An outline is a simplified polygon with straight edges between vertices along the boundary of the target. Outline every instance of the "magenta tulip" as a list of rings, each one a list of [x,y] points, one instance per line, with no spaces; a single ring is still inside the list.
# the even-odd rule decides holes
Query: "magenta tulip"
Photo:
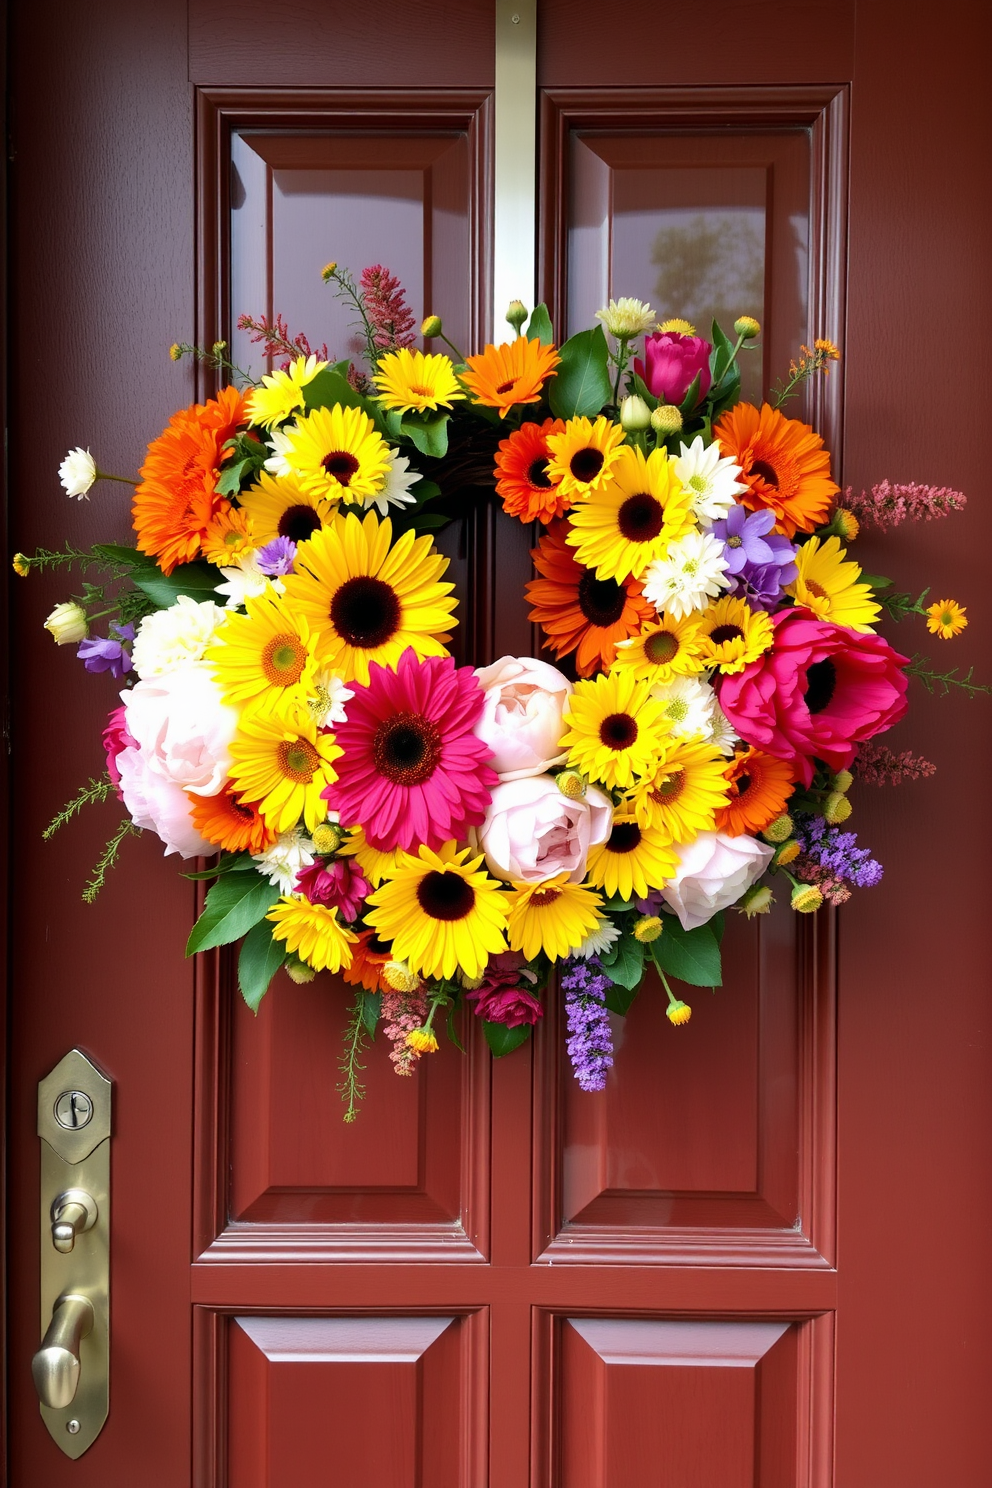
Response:
[[[709,364],[711,345],[700,337],[657,331],[645,339],[645,362],[635,358],[634,369],[652,394],[670,404],[680,405],[697,375],[699,375],[699,400],[706,395],[711,383]]]

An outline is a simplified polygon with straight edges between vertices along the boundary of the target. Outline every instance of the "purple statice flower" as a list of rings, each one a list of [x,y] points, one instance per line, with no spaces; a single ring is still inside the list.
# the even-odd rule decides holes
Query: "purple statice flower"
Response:
[[[750,515],[742,505],[732,507],[726,518],[715,522],[709,531],[723,544],[731,593],[746,599],[756,608],[771,609],[778,603],[783,587],[796,579],[795,549],[786,537],[771,531],[775,521],[775,514],[766,508]]]
[[[96,636],[89,637],[80,642],[76,654],[90,673],[101,673],[109,671],[112,677],[120,678],[132,669],[131,655],[124,643],[134,641],[134,625],[129,623],[122,625],[110,625],[108,638],[104,639]]]
[[[869,850],[858,847],[856,833],[844,832],[828,824],[821,816],[797,816],[795,820],[795,836],[802,846],[804,855],[836,878],[862,888],[874,886],[881,880],[884,871],[882,865],[871,857]]]
[[[611,983],[596,956],[587,959],[571,958],[566,962],[560,985],[564,991],[569,1035],[566,1046],[576,1078],[583,1090],[592,1092],[604,1089],[608,1070],[613,1064],[613,1044],[608,1012],[605,1003],[605,994]]]
[[[296,552],[296,543],[288,536],[278,536],[258,550],[257,555],[258,568],[264,574],[273,578],[292,573]]]

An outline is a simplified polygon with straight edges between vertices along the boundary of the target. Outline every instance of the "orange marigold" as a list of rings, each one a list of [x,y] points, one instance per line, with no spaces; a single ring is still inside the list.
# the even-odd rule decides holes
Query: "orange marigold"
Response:
[[[554,518],[562,515],[571,505],[570,499],[558,495],[558,483],[551,480],[548,474],[548,454],[547,435],[564,430],[563,420],[548,419],[542,424],[529,422],[500,443],[495,463],[498,478],[496,488],[502,499],[504,512],[526,523],[538,520],[546,525]]]
[[[539,340],[528,341],[524,336],[514,340],[499,346],[487,345],[483,353],[466,358],[468,370],[461,374],[461,382],[469,389],[477,403],[498,408],[504,418],[511,407],[520,404],[537,402],[544,382],[561,360],[554,346],[543,346]]]
[[[749,747],[734,757],[724,772],[730,787],[730,798],[727,805],[716,813],[715,830],[730,836],[759,832],[782,813],[794,787],[792,771],[788,763],[756,749]]]
[[[359,933],[358,942],[354,945],[351,964],[342,973],[343,980],[349,984],[360,985],[370,992],[379,992],[387,989],[381,977],[381,968],[392,959],[391,943],[380,940],[370,929]]]
[[[740,499],[749,510],[770,509],[776,516],[776,530],[792,538],[797,531],[811,532],[827,519],[829,508],[840,489],[830,477],[830,456],[818,434],[800,420],[790,419],[766,403],[759,409],[743,401],[723,414],[713,428],[714,437],[719,439],[722,455],[731,457],[741,468],[741,478],[749,489]]]
[[[578,676],[586,677],[613,664],[618,643],[637,634],[645,623],[656,619],[656,611],[643,596],[641,583],[635,580],[597,579],[593,571],[580,564],[565,540],[569,527],[567,520],[557,520],[549,528],[531,554],[540,577],[526,584],[527,596],[533,606],[528,619],[541,625],[546,635],[545,646],[561,657],[575,651]]]
[[[257,853],[263,852],[275,842],[276,834],[267,828],[256,806],[239,801],[228,785],[217,796],[205,797],[186,792],[192,807],[192,819],[201,835],[208,841],[227,851]]]

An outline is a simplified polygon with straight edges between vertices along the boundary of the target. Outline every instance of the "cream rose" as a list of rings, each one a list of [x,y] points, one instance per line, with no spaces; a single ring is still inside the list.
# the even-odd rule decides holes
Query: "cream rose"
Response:
[[[539,775],[563,759],[559,744],[565,731],[562,719],[564,705],[573,685],[556,668],[538,659],[504,656],[490,666],[477,669],[476,673],[485,695],[483,712],[473,732],[493,750],[492,767],[504,781]]]
[[[221,791],[231,762],[229,748],[237,727],[237,711],[223,703],[221,692],[204,663],[189,663],[151,679],[138,682],[133,688],[122,692],[127,729],[138,745],[149,771],[193,793],[209,797]]]
[[[613,810],[609,797],[591,785],[584,799],[574,801],[564,796],[549,776],[535,776],[502,782],[493,789],[491,804],[478,836],[490,870],[501,878],[534,883],[567,871],[572,882],[582,882],[589,848],[605,841],[611,830]]]
[[[762,873],[773,855],[773,848],[747,835],[732,837],[706,831],[690,843],[676,847],[681,862],[678,871],[661,892],[664,899],[676,913],[684,929],[691,930],[705,923],[721,910],[733,904]]]

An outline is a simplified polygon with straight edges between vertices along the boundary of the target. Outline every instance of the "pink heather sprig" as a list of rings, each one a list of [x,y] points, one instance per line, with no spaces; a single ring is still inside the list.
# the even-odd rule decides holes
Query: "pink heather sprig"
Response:
[[[264,343],[266,356],[286,355],[294,359],[300,356],[307,358],[315,354],[318,360],[327,361],[330,356],[325,342],[318,351],[312,348],[305,334],[301,333],[294,337],[290,336],[288,325],[282,316],[277,314],[273,323],[264,316],[257,320],[243,313],[237,320],[238,330],[249,331],[252,343]]]
[[[382,265],[376,264],[363,269],[360,278],[360,291],[374,346],[379,350],[394,350],[399,347],[408,347],[414,344],[415,318],[407,305],[401,282]]]
[[[843,879],[835,875],[811,858],[801,857],[795,861],[795,873],[802,882],[814,885],[819,889],[825,901],[836,906],[840,906],[851,898],[851,891]]]
[[[947,516],[964,508],[967,498],[963,493],[952,489],[916,483],[896,484],[884,480],[856,496],[851,488],[847,489],[840,504],[855,515],[861,524],[884,531],[907,520],[928,521]]]
[[[420,1056],[419,1052],[406,1044],[407,1034],[423,1026],[428,1011],[426,997],[421,993],[402,993],[383,987],[381,1005],[381,1014],[385,1036],[394,1045],[389,1055],[397,1075],[410,1076]]]
[[[937,766],[922,756],[914,756],[908,749],[897,753],[883,745],[868,742],[861,745],[856,758],[851,768],[856,777],[865,783],[880,786],[888,784],[896,785],[906,780],[914,781],[934,774]]]

